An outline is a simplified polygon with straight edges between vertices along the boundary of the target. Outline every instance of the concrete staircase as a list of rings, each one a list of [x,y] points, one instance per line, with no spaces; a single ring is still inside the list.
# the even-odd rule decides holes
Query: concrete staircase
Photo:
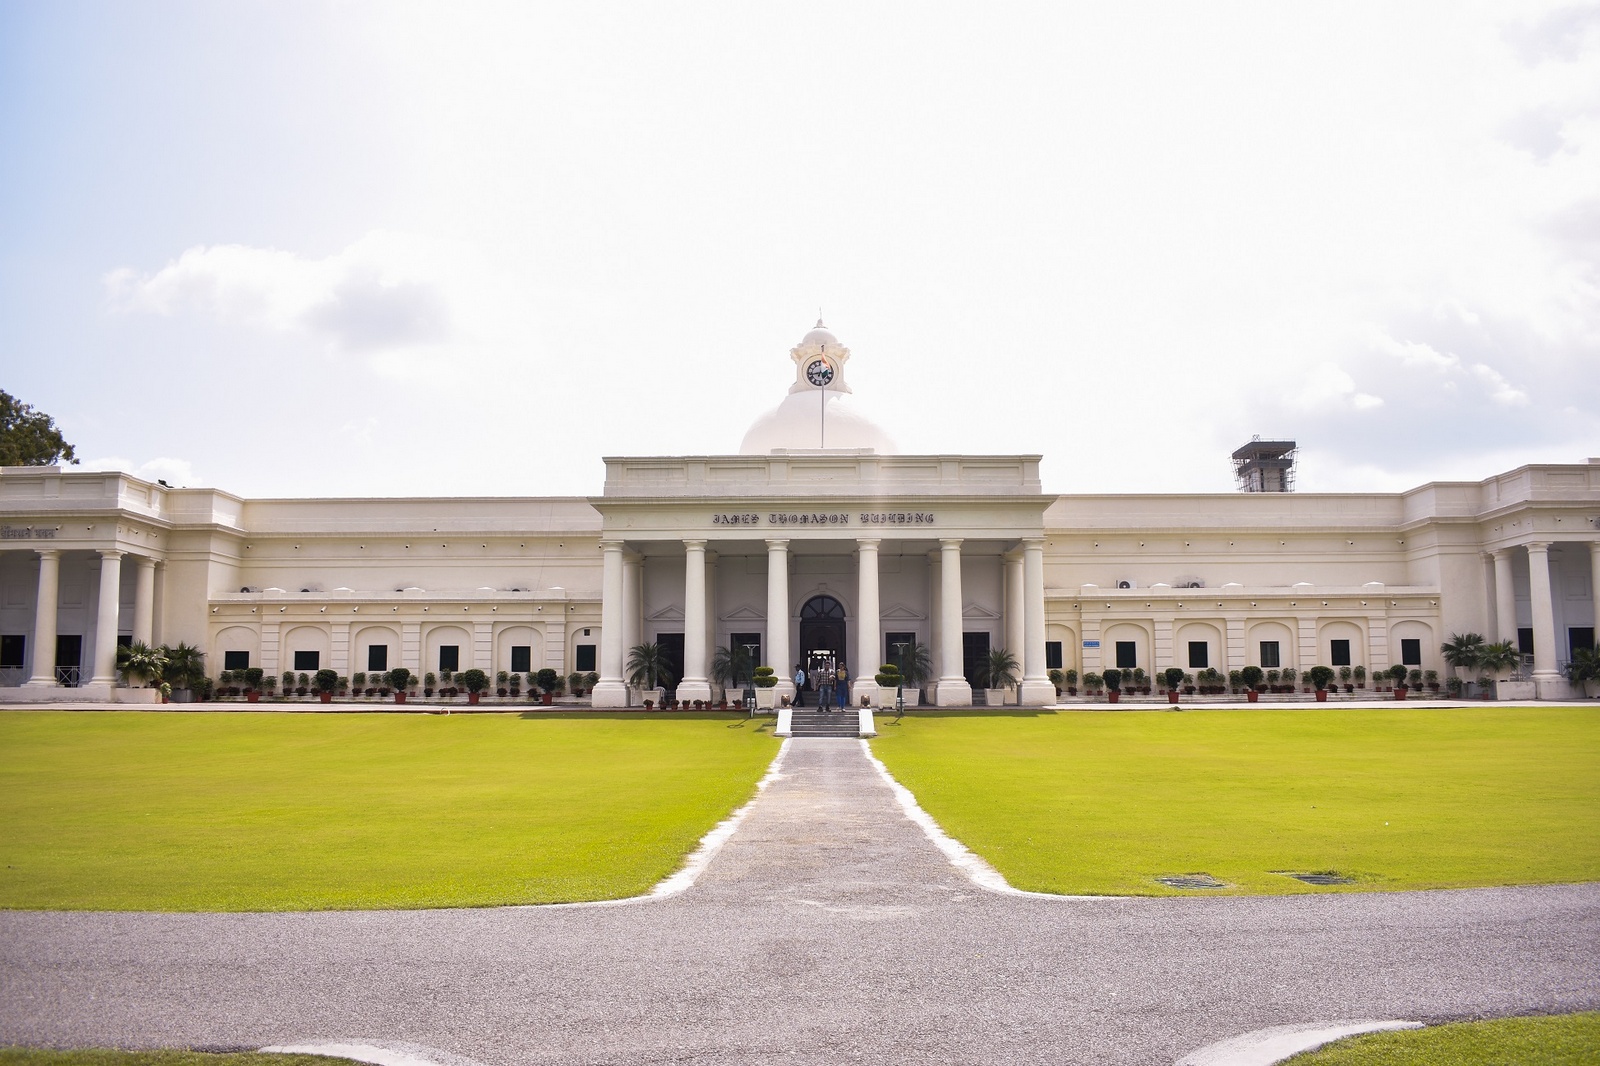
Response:
[[[858,738],[860,734],[860,720],[857,711],[849,708],[823,713],[812,707],[792,708],[790,723],[791,735],[795,737],[837,737]]]

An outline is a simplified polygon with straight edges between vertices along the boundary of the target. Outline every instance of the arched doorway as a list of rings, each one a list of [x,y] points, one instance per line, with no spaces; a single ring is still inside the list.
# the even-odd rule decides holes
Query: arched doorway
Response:
[[[817,595],[807,601],[800,611],[799,632],[799,652],[809,674],[815,671],[819,659],[846,661],[847,655],[845,610],[838,600],[826,595]]]

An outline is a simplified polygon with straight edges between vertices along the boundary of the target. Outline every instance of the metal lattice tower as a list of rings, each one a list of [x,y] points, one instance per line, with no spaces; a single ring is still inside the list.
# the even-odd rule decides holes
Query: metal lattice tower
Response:
[[[1239,492],[1293,492],[1295,485],[1295,457],[1297,445],[1295,441],[1264,441],[1257,435],[1251,441],[1233,452],[1232,456]]]

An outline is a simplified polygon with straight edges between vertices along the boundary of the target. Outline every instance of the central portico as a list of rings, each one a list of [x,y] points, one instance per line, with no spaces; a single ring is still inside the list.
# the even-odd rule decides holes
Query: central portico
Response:
[[[629,697],[624,668],[628,649],[641,642],[673,643],[681,633],[682,669],[678,700],[711,699],[710,654],[717,645],[757,647],[756,661],[780,675],[779,695],[794,696],[793,667],[802,657],[801,625],[807,613],[831,600],[846,641],[840,651],[852,677],[852,704],[877,691],[873,675],[892,655],[892,645],[910,640],[928,645],[935,670],[931,701],[940,706],[968,706],[974,701],[966,670],[972,640],[1009,648],[1023,667],[1018,696],[1023,705],[1048,705],[1055,696],[1045,665],[1044,510],[1038,456],[899,456],[864,449],[799,451],[776,449],[764,455],[608,458],[604,494],[589,501],[602,515],[603,580],[600,680],[594,691],[595,707],[626,707]]]

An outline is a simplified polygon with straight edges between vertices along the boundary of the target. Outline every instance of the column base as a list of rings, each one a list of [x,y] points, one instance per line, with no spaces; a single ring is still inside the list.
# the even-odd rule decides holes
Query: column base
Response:
[[[57,680],[53,677],[39,676],[29,677],[22,687],[33,688],[52,688],[57,687]]]
[[[1054,704],[1057,698],[1054,685],[1047,679],[1024,679],[1019,686],[1019,706],[1048,706]]]
[[[933,704],[937,707],[964,707],[973,706],[973,694],[970,684],[963,678],[942,678],[935,684]]]
[[[624,708],[629,706],[628,691],[627,686],[620,680],[602,680],[598,681],[591,693],[591,707],[598,709]]]
[[[711,687],[709,681],[702,679],[695,680],[685,680],[679,683],[676,690],[676,698],[681,703],[697,700],[704,702],[711,702]]]
[[[773,690],[775,701],[775,706],[781,706],[786,696],[792,705],[796,692],[796,688],[792,680],[780,680]]]

